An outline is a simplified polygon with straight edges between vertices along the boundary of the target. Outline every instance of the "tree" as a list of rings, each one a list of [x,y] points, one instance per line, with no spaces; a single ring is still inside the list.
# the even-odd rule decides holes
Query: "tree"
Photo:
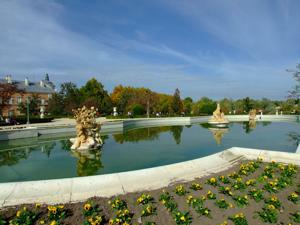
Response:
[[[243,108],[245,113],[249,113],[249,112],[253,107],[253,103],[249,97],[247,97],[243,99]]]
[[[213,113],[217,106],[217,103],[211,99],[210,99],[207,97],[202,97],[200,100],[195,103],[193,107],[193,111],[195,115],[211,115]]]
[[[295,87],[290,91],[289,92],[289,96],[287,97],[298,100],[299,102],[300,96],[300,63],[296,66],[296,70],[287,70],[287,71],[292,73],[294,78],[295,79],[297,83]]]
[[[51,96],[53,97],[49,99],[47,110],[51,115],[56,116],[63,115],[65,114],[64,109],[64,103],[63,96],[61,94],[55,93]]]
[[[84,99],[82,105],[89,103],[89,104],[94,103],[91,106],[98,108],[100,112],[106,114],[110,114],[112,111],[112,103],[107,91],[104,88],[104,87],[101,82],[98,82],[95,78],[91,78],[85,85],[86,86],[81,87],[80,92],[82,95]]]
[[[133,116],[135,116],[144,115],[145,113],[145,108],[140,104],[133,104],[132,106],[131,104],[131,109]]]
[[[230,111],[232,113],[234,109],[234,104],[232,99],[229,99],[225,98],[220,101],[220,105],[222,110],[225,114],[229,114]]]
[[[180,96],[180,92],[178,88],[176,88],[175,93],[174,93],[171,105],[171,108],[173,113],[178,115],[182,112],[183,106]]]
[[[8,106],[10,98],[16,93],[19,92],[17,93],[23,94],[23,90],[18,89],[16,85],[15,84],[5,83],[0,83],[0,114],[2,114],[2,110],[6,107]]]
[[[66,82],[61,84],[60,90],[59,94],[60,94],[63,100],[64,109],[62,113],[62,114],[69,115],[73,115],[73,114],[72,110],[78,108],[80,105],[82,101],[82,98],[78,88],[77,88],[76,84],[75,84],[71,82]]]
[[[33,94],[31,98],[28,99],[29,103],[29,114],[32,115],[39,115],[40,111],[40,99],[38,94]],[[20,113],[25,115],[27,112],[27,99],[25,103],[22,103],[18,104],[18,111],[20,111]]]
[[[193,100],[191,97],[186,97],[183,101],[183,106],[185,114],[186,115],[190,115],[192,110]]]
[[[165,94],[158,94],[157,96],[158,100],[157,100],[155,105],[154,108],[155,111],[161,113],[165,115],[169,113],[170,113],[171,109],[172,96]]]

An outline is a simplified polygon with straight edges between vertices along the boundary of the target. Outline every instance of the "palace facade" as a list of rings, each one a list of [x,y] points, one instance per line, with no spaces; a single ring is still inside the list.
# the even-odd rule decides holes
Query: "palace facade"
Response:
[[[5,84],[14,84],[17,90],[10,98],[5,106],[1,109],[2,113],[2,116],[6,117],[10,117],[17,116],[21,114],[18,109],[19,104],[23,103],[26,104],[29,99],[33,97],[33,95],[38,96],[39,101],[39,105],[41,113],[43,114],[48,105],[49,100],[55,92],[55,85],[50,80],[48,74],[46,74],[44,79],[38,82],[32,82],[26,77],[23,81],[17,80],[13,80],[11,75],[7,75],[4,79],[0,79],[0,83]],[[0,106],[3,101],[0,96]]]

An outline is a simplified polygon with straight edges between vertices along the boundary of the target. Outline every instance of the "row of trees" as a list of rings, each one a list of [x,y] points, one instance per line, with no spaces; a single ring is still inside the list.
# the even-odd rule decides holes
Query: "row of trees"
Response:
[[[59,92],[53,95],[48,104],[47,112],[54,116],[71,116],[74,109],[84,105],[88,107],[94,106],[97,107],[102,115],[112,115],[113,107],[117,107],[118,115],[129,115],[128,112],[133,116],[146,115],[150,116],[158,114],[162,116],[185,115],[210,115],[216,109],[217,101],[204,97],[196,101],[189,97],[182,99],[181,98],[179,89],[176,89],[173,95],[164,94],[155,92],[147,88],[138,88],[120,85],[115,87],[110,95],[100,82],[93,78],[83,86],[79,88],[73,82],[68,82],[61,84]],[[226,98],[219,100],[221,107],[225,114],[246,114],[252,109],[262,110],[266,114],[273,114],[278,110],[286,114],[293,113],[300,113],[300,105],[299,101],[300,93],[300,63],[295,71],[291,71],[296,81],[296,86],[289,92],[290,96],[284,101],[277,101],[264,98],[260,100],[252,99],[248,97],[236,100]],[[0,108],[2,108],[7,104],[10,97],[17,91],[15,85],[3,84],[0,83]],[[39,110],[39,105],[38,96],[32,96],[30,103],[31,114],[38,114]],[[21,104],[18,111],[25,112],[27,106]]]
[[[127,116],[129,111],[129,115],[138,116],[143,115],[153,116],[158,114],[162,116],[191,115],[195,116],[202,115],[211,115],[216,108],[217,102],[207,97],[203,97],[195,102],[191,97],[181,99],[179,89],[176,89],[173,95],[164,94],[155,92],[147,88],[138,88],[120,85],[115,87],[111,94],[108,93],[100,82],[93,78],[80,88],[70,82],[62,84],[59,92],[53,96],[49,103],[48,111],[53,115],[58,116],[67,116],[72,115],[72,109],[85,105],[89,107],[92,106],[98,107],[102,115],[112,115],[113,107],[117,107],[119,115]],[[281,111],[286,114],[293,113],[300,113],[300,109],[299,98],[290,98],[284,101],[271,100],[265,98],[258,100],[247,97],[245,98],[236,100],[225,98],[218,101],[225,114],[246,114],[252,109],[262,110],[264,114],[273,114],[277,111]]]

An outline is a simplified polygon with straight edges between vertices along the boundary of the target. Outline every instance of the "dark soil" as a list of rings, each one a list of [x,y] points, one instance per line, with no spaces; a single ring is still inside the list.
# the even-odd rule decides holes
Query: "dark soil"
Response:
[[[244,207],[238,207],[231,197],[220,193],[217,187],[205,183],[209,177],[217,177],[220,175],[227,175],[233,172],[239,172],[239,164],[228,170],[206,177],[194,180],[203,186],[203,190],[194,191],[189,188],[192,182],[180,183],[184,186],[188,193],[183,196],[179,196],[174,192],[175,188],[179,183],[173,184],[164,188],[164,190],[170,193],[174,198],[178,205],[178,210],[190,212],[192,219],[192,225],[200,225],[210,224],[217,225],[227,221],[229,225],[234,223],[227,218],[241,212],[247,217],[248,224],[266,224],[258,217],[257,212],[261,210],[265,203],[263,200],[258,203],[249,197],[249,205]],[[146,221],[154,222],[158,225],[174,225],[176,224],[171,214],[163,205],[159,200],[162,193],[163,189],[159,190],[130,193],[118,197],[126,201],[130,212],[133,213],[132,224],[145,224]],[[270,193],[263,189],[264,184],[259,182],[253,187],[248,187],[242,191],[237,191],[233,190],[234,195],[246,195],[250,189],[254,188],[264,190],[264,198],[275,195],[281,201],[282,207],[278,210],[279,216],[276,224],[282,224],[286,225],[290,223],[295,224],[291,218],[291,214],[300,210],[299,201],[297,204],[290,202],[287,198],[292,192],[299,191],[300,179],[299,167],[297,173],[293,178],[293,184],[283,189],[276,193]],[[187,196],[191,195],[198,198],[206,194],[210,190],[217,195],[217,200],[206,200],[203,205],[211,210],[211,218],[198,215],[194,209],[186,204]],[[85,202],[79,203],[65,204],[65,209],[67,213],[66,218],[61,221],[61,224],[70,225],[83,224],[84,220],[83,211],[83,206]],[[142,206],[136,204],[136,199],[143,193],[150,194],[154,199],[153,205],[157,208],[157,214],[146,217],[141,217]],[[115,212],[108,203],[109,200],[113,200],[115,198],[106,198],[94,197],[89,199],[102,210],[100,214],[105,216],[107,222],[103,224],[108,224],[108,220],[116,216]],[[25,206],[29,209],[34,209],[36,205],[21,205],[19,206],[3,208],[0,212],[0,214],[4,220],[8,221],[15,217],[17,210]],[[42,205],[37,211],[39,216],[34,224],[40,224],[40,220],[44,220],[49,225],[46,205]],[[242,176],[243,181],[253,178],[255,179],[262,174],[264,167],[268,164],[264,163],[253,173],[247,176]],[[223,198],[229,203],[233,203],[233,208],[221,209],[215,205],[215,201]],[[280,174],[274,174],[278,177]],[[222,186],[228,186],[221,183]]]

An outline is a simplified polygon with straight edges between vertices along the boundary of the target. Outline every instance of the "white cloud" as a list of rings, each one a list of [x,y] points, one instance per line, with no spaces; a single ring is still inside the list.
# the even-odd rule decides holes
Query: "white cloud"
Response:
[[[265,12],[270,13],[265,7],[257,10],[253,5],[246,4],[242,6],[236,1],[218,1],[218,4],[213,4],[203,1],[199,3],[194,1],[172,2],[171,7],[189,20],[196,26],[200,26],[227,43],[249,53],[258,61],[244,62],[236,62],[221,53],[215,54],[205,54],[199,49],[195,55],[153,40],[142,30],[136,30],[136,39],[127,38],[115,32],[98,33],[97,37],[90,37],[83,33],[74,32],[63,25],[61,19],[66,9],[63,5],[51,0],[1,0],[0,5],[0,75],[11,73],[21,80],[26,76],[33,77],[40,79],[40,75],[48,72],[58,82],[71,81],[81,84],[94,75],[110,88],[118,84],[149,87],[157,91],[172,93],[178,86],[184,96],[190,95],[197,98],[204,95],[215,98],[239,96],[266,97],[280,98],[285,96],[285,92],[292,84],[292,80],[282,75],[286,64],[288,69],[296,64],[296,60],[278,66],[261,60],[268,55],[283,52],[292,46],[280,46],[273,48],[285,38],[291,39],[295,37],[295,31],[288,27],[283,30],[288,31],[286,35],[278,33],[278,25],[271,15],[264,15]],[[155,63],[147,60],[147,57],[140,57],[127,52],[132,51],[165,60]],[[289,5],[285,5],[283,12],[286,21],[291,21],[291,13]],[[258,16],[251,21],[249,15],[257,11]],[[125,25],[131,21],[125,21]]]

